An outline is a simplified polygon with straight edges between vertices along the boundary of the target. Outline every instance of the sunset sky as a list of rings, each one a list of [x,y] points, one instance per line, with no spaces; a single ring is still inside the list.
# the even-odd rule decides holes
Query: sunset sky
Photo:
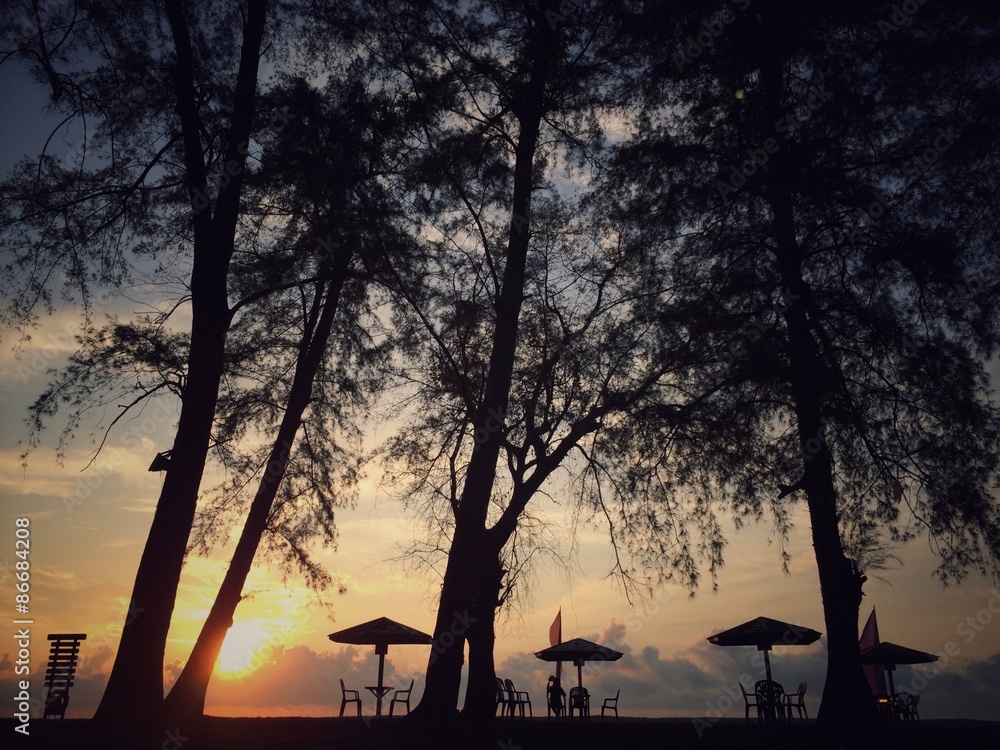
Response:
[[[781,571],[779,545],[766,524],[731,533],[717,594],[708,579],[693,597],[680,587],[658,589],[650,599],[628,600],[607,575],[613,554],[603,529],[573,519],[573,498],[558,484],[536,510],[551,521],[565,543],[563,565],[540,567],[522,609],[501,623],[496,652],[497,672],[531,694],[536,714],[544,712],[544,685],[552,667],[531,655],[547,645],[548,626],[561,608],[564,639],[584,637],[613,646],[626,654],[621,661],[588,667],[584,678],[594,697],[612,696],[620,687],[622,715],[659,716],[742,716],[736,683],[744,674],[763,677],[763,663],[754,649],[709,646],[706,636],[761,615],[824,630],[818,582],[803,505],[786,549],[791,554],[790,573]],[[14,520],[29,517],[31,534],[32,691],[42,699],[48,633],[86,632],[78,683],[72,690],[68,716],[87,717],[94,712],[113,660],[132,584],[163,476],[146,470],[156,452],[170,448],[176,404],[167,400],[121,425],[89,469],[93,448],[86,428],[80,430],[61,467],[54,460],[58,425],[22,469],[25,407],[44,389],[47,368],[65,363],[77,322],[76,311],[68,307],[47,320],[16,353],[17,337],[7,332],[0,342],[0,493],[2,533],[0,584],[8,612],[13,613]],[[383,615],[428,632],[433,629],[438,579],[416,574],[396,558],[413,538],[414,524],[381,481],[378,465],[372,465],[364,481],[356,508],[338,511],[339,550],[316,553],[346,592],[311,593],[297,578],[283,581],[280,572],[259,565],[246,586],[253,596],[241,605],[208,694],[208,712],[217,715],[336,715],[340,702],[339,677],[352,689],[374,684],[377,659],[371,648],[332,644],[326,634]],[[960,586],[945,588],[932,576],[936,561],[924,536],[895,551],[903,561],[867,584],[861,625],[875,606],[882,639],[925,651],[956,654],[920,671],[899,667],[896,686],[921,693],[922,717],[1000,719],[1000,586],[974,574]],[[185,660],[220,583],[227,557],[222,549],[210,558],[190,557],[182,580],[166,655],[165,679],[168,686]],[[0,122],[0,170],[6,170],[16,155],[39,147],[42,100],[18,81],[10,66],[0,66],[0,97],[17,103]],[[777,648],[772,656],[773,676],[789,690],[808,680],[807,707],[815,715],[825,672],[825,638],[809,647]],[[420,697],[428,646],[390,646],[385,683],[403,688],[415,677],[414,698]],[[16,648],[8,635],[0,648],[0,684],[5,695],[14,693]],[[397,427],[373,414],[365,442],[373,446]],[[128,304],[117,303],[106,311],[128,315]],[[366,714],[375,711],[371,696],[363,693]],[[13,714],[9,700],[0,715]]]

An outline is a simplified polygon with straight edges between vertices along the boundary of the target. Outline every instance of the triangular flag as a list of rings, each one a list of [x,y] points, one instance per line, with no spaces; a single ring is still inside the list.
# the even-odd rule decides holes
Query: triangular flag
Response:
[[[561,607],[549,630],[549,636],[550,646],[555,646],[562,642],[561,619]],[[561,679],[562,669],[561,662],[556,662],[556,675],[557,679]]]
[[[883,665],[862,665],[873,696],[886,695],[887,690]],[[862,631],[859,641],[859,646],[861,650],[871,647],[880,643],[875,610],[874,605],[872,611]]]

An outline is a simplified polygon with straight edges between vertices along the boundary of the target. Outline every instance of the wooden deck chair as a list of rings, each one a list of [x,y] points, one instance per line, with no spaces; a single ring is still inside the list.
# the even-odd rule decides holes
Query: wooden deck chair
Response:
[[[54,716],[64,719],[69,700],[69,692],[74,683],[79,656],[80,643],[87,638],[86,634],[48,634],[47,639],[51,641],[49,659],[46,671],[44,685],[48,687],[43,718]]]

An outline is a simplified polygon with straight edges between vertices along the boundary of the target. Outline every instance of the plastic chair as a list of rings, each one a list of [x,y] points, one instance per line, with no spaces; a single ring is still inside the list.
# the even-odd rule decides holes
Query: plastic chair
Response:
[[[748,694],[741,682],[740,687],[745,703],[745,717],[747,724],[749,721],[750,711],[751,707],[757,708],[758,719],[760,715],[760,705],[758,702],[756,693],[752,694]]]
[[[613,711],[616,718],[617,723],[619,720],[617,705],[620,694],[620,690],[619,688],[614,698],[605,698],[601,708],[601,721],[603,722],[605,714],[605,710]]]
[[[74,683],[79,654],[80,643],[87,638],[86,634],[48,634],[47,639],[51,641],[49,658],[44,683],[48,690],[46,698],[43,719],[53,715],[64,719],[69,700],[69,692]]]
[[[908,720],[920,720],[918,710],[917,710],[920,698],[920,694],[911,694],[908,713]]]
[[[496,682],[497,695],[496,699],[497,707],[500,711],[500,716],[502,717],[508,715],[508,709],[510,709],[511,715],[513,710],[509,698],[503,679],[497,677]]]
[[[411,679],[410,686],[404,690],[396,690],[389,707],[389,716],[393,716],[393,707],[397,702],[405,705],[407,714],[410,712],[410,695],[414,685],[415,680]]]
[[[788,720],[792,720],[792,710],[797,709],[799,713],[799,718],[803,720],[808,720],[808,714],[804,701],[804,697],[807,687],[807,682],[803,681],[799,685],[795,693],[785,695],[785,705],[787,709],[787,716]]]
[[[765,680],[755,682],[755,692],[757,697],[759,721],[784,721],[785,697],[783,686],[777,682]]]
[[[510,707],[510,715],[513,716],[515,706],[518,708],[521,718],[525,717],[524,707],[528,706],[528,716],[533,719],[530,697],[526,691],[518,691],[510,678],[504,681],[508,694],[508,700]]]
[[[343,718],[345,709],[348,703],[355,703],[357,707],[357,716],[361,718],[361,701],[359,691],[346,689],[345,684],[342,678],[340,678],[340,684],[342,691],[342,704],[341,704],[339,716]]]
[[[569,716],[571,719],[575,708],[578,712],[581,720],[590,718],[589,707],[589,694],[586,688],[578,687],[574,687],[570,689],[569,698]]]
[[[919,694],[912,694],[905,692],[899,692],[895,694],[893,703],[895,708],[896,717],[898,721],[910,721],[919,719],[917,708],[919,701]]]

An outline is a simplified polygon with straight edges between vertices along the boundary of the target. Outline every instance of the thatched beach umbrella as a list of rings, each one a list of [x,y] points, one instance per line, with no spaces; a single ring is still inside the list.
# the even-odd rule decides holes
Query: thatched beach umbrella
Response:
[[[893,675],[896,665],[903,664],[908,665],[935,662],[940,658],[936,655],[904,647],[887,641],[884,641],[861,651],[861,664],[876,664],[881,665],[888,671],[890,696],[895,694]]]
[[[821,633],[812,629],[764,617],[759,617],[735,627],[715,634],[706,639],[711,643],[721,646],[755,646],[764,653],[767,681],[772,682],[768,652],[776,645],[808,645],[821,638]]]
[[[578,669],[578,684],[582,689],[582,668],[585,661],[614,661],[622,658],[623,653],[617,651],[584,639],[577,638],[569,641],[552,646],[534,654],[538,658],[549,662],[572,661]]]
[[[403,644],[430,645],[433,641],[431,636],[385,617],[381,617],[328,635],[329,639],[335,642],[359,645],[375,645],[375,653],[379,655],[379,661],[377,685],[373,691],[376,696],[376,717],[381,715],[382,698],[387,691],[392,689],[383,687],[384,660],[389,644]]]

